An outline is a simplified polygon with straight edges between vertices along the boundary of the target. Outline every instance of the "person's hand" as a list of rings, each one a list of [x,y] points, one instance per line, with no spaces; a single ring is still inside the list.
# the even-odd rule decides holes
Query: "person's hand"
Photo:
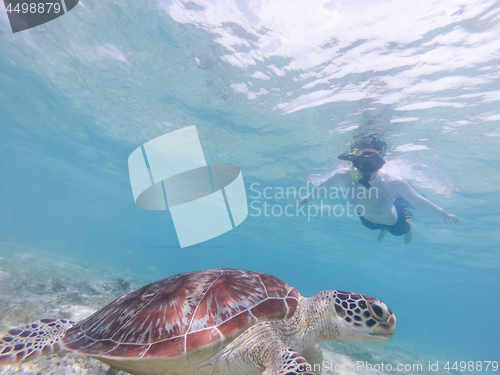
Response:
[[[309,198],[310,197],[306,196],[302,198],[300,202],[300,205],[307,205],[309,202]]]
[[[445,212],[441,212],[440,216],[446,224],[458,224],[460,220],[454,215],[453,214],[449,214]]]

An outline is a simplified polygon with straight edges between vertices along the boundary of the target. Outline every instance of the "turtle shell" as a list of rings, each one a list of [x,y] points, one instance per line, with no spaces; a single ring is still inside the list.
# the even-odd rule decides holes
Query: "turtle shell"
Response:
[[[118,360],[127,360],[172,358],[182,356],[189,357],[190,363],[203,352],[201,360],[209,357],[233,340],[248,328],[262,321],[281,320],[290,318],[295,312],[300,294],[297,290],[284,282],[268,274],[234,269],[217,269],[183,273],[150,284],[119,298],[69,330],[63,339],[64,344],[67,349],[98,358],[109,363]],[[198,353],[193,358],[192,353]]]

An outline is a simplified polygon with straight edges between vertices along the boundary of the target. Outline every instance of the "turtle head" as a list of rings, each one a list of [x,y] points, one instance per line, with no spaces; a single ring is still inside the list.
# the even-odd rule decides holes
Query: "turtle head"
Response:
[[[387,342],[392,338],[396,328],[396,319],[394,313],[381,301],[375,298],[360,294],[353,293],[333,290],[335,291],[324,291],[328,296],[328,312],[325,320],[326,328],[330,340],[343,341],[364,341]]]

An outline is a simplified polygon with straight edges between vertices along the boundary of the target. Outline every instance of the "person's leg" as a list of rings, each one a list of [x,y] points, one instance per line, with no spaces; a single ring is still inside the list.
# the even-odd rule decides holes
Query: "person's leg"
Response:
[[[387,234],[388,229],[381,229],[379,234],[377,238],[378,241],[380,241],[384,239],[386,232]]]
[[[405,244],[407,244],[411,242],[412,238],[412,237],[411,228],[409,232],[404,234],[404,240]]]

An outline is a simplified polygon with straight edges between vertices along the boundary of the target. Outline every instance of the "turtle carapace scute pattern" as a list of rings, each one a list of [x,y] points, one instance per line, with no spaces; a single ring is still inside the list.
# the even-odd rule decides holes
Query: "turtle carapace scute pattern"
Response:
[[[131,355],[146,358],[179,356],[207,346],[212,346],[233,339],[249,327],[261,321],[286,319],[292,316],[297,306],[299,293],[295,288],[270,275],[247,271],[225,270],[213,270],[185,273],[152,283],[118,299],[68,331],[63,341],[67,348],[89,355],[103,355],[107,357],[130,357]]]

